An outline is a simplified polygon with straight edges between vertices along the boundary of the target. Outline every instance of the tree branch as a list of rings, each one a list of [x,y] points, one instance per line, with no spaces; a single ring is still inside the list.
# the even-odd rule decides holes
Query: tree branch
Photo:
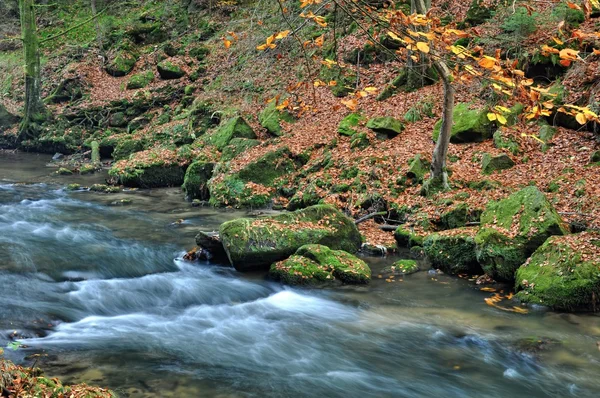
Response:
[[[68,33],[69,32],[82,26],[88,23],[97,18],[101,15],[106,11],[106,8],[101,11],[88,19],[62,32],[44,39],[39,41],[39,44],[42,44],[48,41],[53,40]]]

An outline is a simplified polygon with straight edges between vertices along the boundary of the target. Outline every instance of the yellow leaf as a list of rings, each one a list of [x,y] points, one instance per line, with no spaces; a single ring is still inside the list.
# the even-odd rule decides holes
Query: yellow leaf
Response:
[[[267,48],[267,44],[263,44],[256,47],[256,49],[260,51],[262,51],[266,49]]]
[[[487,56],[485,56],[479,60],[478,63],[480,66],[486,69],[492,69],[495,67],[497,60],[494,58]]]
[[[417,49],[422,52],[425,53],[429,53],[430,49],[429,45],[427,43],[423,42],[417,42],[416,45]]]
[[[563,41],[555,37],[552,38],[554,42],[558,45],[560,45],[564,44]]]
[[[585,115],[582,113],[577,113],[576,117],[575,117],[577,122],[582,125],[586,124],[587,121]]]
[[[286,30],[278,33],[274,38],[279,40],[284,38],[288,36],[290,32],[290,30]]]
[[[351,110],[353,111],[357,109],[358,103],[356,99],[354,98],[347,100],[342,100],[341,103]]]
[[[388,30],[387,35],[394,40],[399,41],[403,41],[402,39],[393,32]]]
[[[363,90],[369,93],[373,93],[378,91],[376,87],[368,86],[370,87],[367,87]]]
[[[579,51],[573,49],[568,48],[560,50],[559,55],[561,59],[574,60],[578,58]]]
[[[501,114],[497,114],[497,118],[498,122],[502,125],[505,125],[507,123],[507,119],[502,115]]]
[[[487,113],[487,117],[490,121],[494,121],[497,120],[497,114],[490,112],[491,113]]]

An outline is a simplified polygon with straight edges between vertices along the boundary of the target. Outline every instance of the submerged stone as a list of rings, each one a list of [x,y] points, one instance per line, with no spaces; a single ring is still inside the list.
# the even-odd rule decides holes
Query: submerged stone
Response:
[[[361,243],[361,236],[353,221],[338,210],[328,205],[317,205],[293,212],[253,219],[244,218],[230,221],[222,224],[219,231],[225,250],[231,263],[239,272],[255,268],[265,268],[278,261],[286,259],[302,246],[308,244],[319,244],[327,246],[334,250],[342,250],[353,253],[359,250]]]
[[[395,261],[392,265],[382,268],[381,273],[384,277],[408,275],[419,271],[419,268],[415,260],[407,259]]]

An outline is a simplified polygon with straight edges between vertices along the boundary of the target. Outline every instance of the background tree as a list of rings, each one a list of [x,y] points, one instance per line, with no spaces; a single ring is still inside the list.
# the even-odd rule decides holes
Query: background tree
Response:
[[[39,120],[44,111],[44,106],[41,100],[41,72],[39,48],[39,42],[37,33],[34,0],[19,0],[20,17],[25,65],[24,69],[25,77],[25,89],[24,114],[19,137],[21,139],[33,136],[30,131],[31,123]]]

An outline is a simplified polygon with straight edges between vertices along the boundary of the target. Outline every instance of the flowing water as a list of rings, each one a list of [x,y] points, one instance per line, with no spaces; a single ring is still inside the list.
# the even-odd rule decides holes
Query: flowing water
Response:
[[[189,263],[182,260],[183,253],[193,245],[193,236],[198,229],[213,230],[223,221],[245,214],[188,206],[178,188],[107,195],[63,190],[64,184],[101,182],[105,176],[53,177],[45,156],[0,154],[0,346],[18,338],[26,347],[4,352],[9,359],[29,366],[34,362],[33,354],[44,353],[41,364],[48,375],[61,377],[67,382],[84,382],[111,387],[125,397],[566,397],[598,397],[600,393],[600,317],[593,315],[572,315],[536,310],[526,315],[507,312],[486,305],[483,299],[490,296],[466,280],[421,272],[391,283],[376,277],[369,286],[326,289],[291,289],[268,281],[262,273],[240,274],[230,268],[208,263]],[[367,259],[375,273],[396,259]],[[544,342],[542,350],[523,349],[522,339]],[[133,201],[126,207],[117,202],[125,197]]]

